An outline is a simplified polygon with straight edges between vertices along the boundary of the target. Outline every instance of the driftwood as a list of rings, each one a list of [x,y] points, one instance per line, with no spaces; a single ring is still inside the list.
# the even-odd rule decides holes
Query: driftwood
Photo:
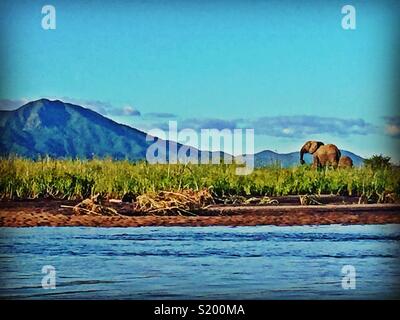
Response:
[[[75,214],[79,215],[83,212],[94,215],[116,216],[121,215],[113,208],[102,205],[102,200],[103,200],[100,194],[96,194],[96,195],[90,198],[86,199],[74,206],[71,206],[61,205],[61,207],[66,208],[71,208]]]

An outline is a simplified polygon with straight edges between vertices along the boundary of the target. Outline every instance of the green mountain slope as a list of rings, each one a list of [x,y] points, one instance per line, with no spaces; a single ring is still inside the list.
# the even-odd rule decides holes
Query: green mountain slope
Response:
[[[2,154],[16,154],[33,158],[39,155],[48,155],[52,157],[67,157],[90,158],[94,156],[103,157],[110,156],[117,159],[127,158],[131,160],[144,159],[147,146],[145,139],[146,134],[140,131],[124,125],[119,124],[89,109],[59,101],[53,101],[42,99],[27,104],[14,111],[3,111],[0,115],[0,149]]]

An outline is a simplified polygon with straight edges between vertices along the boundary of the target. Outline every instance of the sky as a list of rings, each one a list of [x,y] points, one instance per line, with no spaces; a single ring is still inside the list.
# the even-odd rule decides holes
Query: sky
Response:
[[[282,153],[297,151],[306,140],[317,140],[332,144],[365,157],[380,153],[391,156],[394,161],[400,161],[399,63],[400,41],[400,1],[394,1],[239,1],[54,1],[5,1],[0,2],[0,73],[2,77],[0,88],[0,109],[14,109],[29,101],[45,97],[75,103],[92,109],[118,122],[147,131],[153,128],[165,128],[170,120],[176,120],[179,128],[229,128],[255,128],[255,151],[268,149]],[[342,6],[350,3],[356,10],[356,30],[342,29]],[[52,4],[56,11],[56,30],[42,29],[42,6]]]

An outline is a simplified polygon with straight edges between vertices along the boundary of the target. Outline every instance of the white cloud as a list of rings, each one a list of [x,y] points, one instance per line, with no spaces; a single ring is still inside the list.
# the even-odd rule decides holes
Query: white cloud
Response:
[[[398,116],[393,116],[391,117],[385,117],[386,122],[385,131],[387,135],[397,138],[400,138],[400,117]]]
[[[128,116],[140,116],[140,112],[133,107],[129,105],[127,105],[122,108],[122,114]]]
[[[1,99],[0,102],[0,110],[13,110],[17,109],[25,104],[29,102],[29,100],[25,98],[21,98],[23,99]]]
[[[400,135],[400,126],[393,124],[391,124],[386,126],[386,131],[389,135],[394,136]]]

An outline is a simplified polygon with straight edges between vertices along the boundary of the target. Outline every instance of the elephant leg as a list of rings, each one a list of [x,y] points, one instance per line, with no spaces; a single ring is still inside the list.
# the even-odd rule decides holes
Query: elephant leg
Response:
[[[335,169],[339,167],[339,163],[341,155],[340,151],[338,150],[339,151],[335,154],[332,165]]]
[[[312,168],[315,169],[316,169],[320,167],[320,163],[318,157],[316,156],[313,157],[313,161]]]

